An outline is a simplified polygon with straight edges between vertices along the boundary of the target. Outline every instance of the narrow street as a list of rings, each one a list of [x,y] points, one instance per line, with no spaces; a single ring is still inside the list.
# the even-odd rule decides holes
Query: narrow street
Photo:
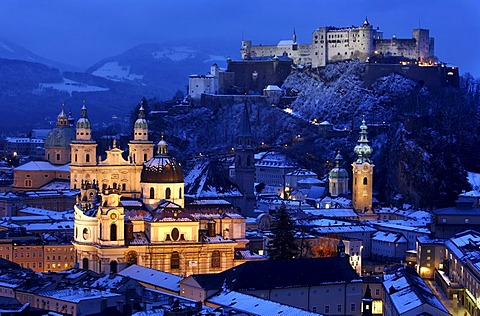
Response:
[[[452,315],[457,316],[470,316],[470,315],[463,306],[460,306],[455,310],[453,306],[453,301],[447,298],[445,294],[442,290],[437,284],[434,280],[424,280],[426,283],[441,302],[448,310]]]

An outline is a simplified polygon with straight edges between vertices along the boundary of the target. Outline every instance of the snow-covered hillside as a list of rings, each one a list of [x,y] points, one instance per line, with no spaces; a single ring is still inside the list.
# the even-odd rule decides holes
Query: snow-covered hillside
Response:
[[[328,65],[323,69],[314,72],[304,69],[293,71],[283,85],[284,89],[298,93],[298,97],[292,105],[292,111],[296,113],[307,120],[315,120],[319,122],[326,120],[341,128],[352,126],[352,121],[365,116],[372,124],[391,120],[392,106],[396,99],[409,94],[415,89],[416,84],[412,81],[398,75],[392,75],[379,79],[369,90],[365,86],[362,78],[365,65],[356,61]]]
[[[219,52],[206,49],[197,49],[185,46],[170,46],[155,44],[142,44],[131,49],[117,56],[110,57],[103,60],[90,67],[87,72],[93,75],[102,77],[114,81],[128,81],[152,90],[159,94],[162,98],[167,99],[173,96],[177,90],[186,92],[185,88],[188,84],[188,75],[196,73],[206,73],[211,65],[215,63],[222,67],[226,67],[226,58],[227,54],[223,55]]]

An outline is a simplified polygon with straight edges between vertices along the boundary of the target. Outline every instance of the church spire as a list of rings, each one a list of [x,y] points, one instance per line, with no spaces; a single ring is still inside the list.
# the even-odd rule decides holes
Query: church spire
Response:
[[[241,118],[240,125],[240,130],[238,136],[247,136],[251,137],[252,136],[250,124],[248,109],[247,102],[245,99],[245,101]]]
[[[362,120],[362,124],[360,127],[359,140],[358,138],[357,144],[354,149],[354,151],[357,155],[357,158],[355,162],[358,164],[363,164],[361,163],[367,162],[371,163],[370,155],[371,155],[373,150],[369,144],[369,142],[367,136],[368,135],[366,121],[365,123],[365,119]]]
[[[134,140],[137,141],[148,141],[148,124],[146,119],[145,118],[145,113],[143,105],[143,101],[142,99],[141,104],[139,110],[138,117],[134,124]]]
[[[62,103],[62,107],[61,111],[57,117],[57,120],[56,127],[64,127],[68,126],[68,117],[65,112],[64,105],[64,103]]]
[[[295,44],[297,43],[296,31],[294,27],[293,32],[292,39],[292,43]]]
[[[91,124],[88,118],[87,110],[86,106],[86,102],[87,101],[83,100],[83,104],[81,110],[81,116],[77,122],[76,126],[77,132],[77,140],[91,140]]]

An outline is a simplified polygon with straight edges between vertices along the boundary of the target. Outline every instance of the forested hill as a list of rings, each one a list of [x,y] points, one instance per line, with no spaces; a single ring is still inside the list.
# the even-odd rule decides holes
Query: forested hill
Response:
[[[287,78],[283,88],[290,94],[297,94],[297,99],[291,106],[291,114],[279,108],[257,103],[249,104],[254,137],[259,151],[272,147],[281,148],[305,167],[324,175],[328,172],[336,152],[340,151],[345,159],[344,167],[350,172],[350,165],[354,158],[353,149],[358,138],[358,128],[363,117],[370,126],[369,136],[374,148],[375,178],[373,183],[379,199],[387,202],[400,199],[420,207],[428,207],[452,205],[458,193],[469,188],[466,179],[466,171],[480,171],[480,163],[477,152],[480,147],[479,118],[479,81],[467,75],[462,78],[461,89],[448,88],[432,91],[398,75],[391,75],[379,79],[369,88],[363,83],[364,65],[357,62],[345,62],[330,65],[318,71],[296,70]],[[158,117],[152,124],[157,131],[164,130],[169,136],[173,151],[181,160],[203,153],[228,153],[234,144],[236,131],[243,103],[223,104],[218,108],[197,108],[171,111]],[[318,132],[318,126],[311,122],[315,119],[318,123],[327,120],[338,129],[353,130],[344,137],[322,137]]]

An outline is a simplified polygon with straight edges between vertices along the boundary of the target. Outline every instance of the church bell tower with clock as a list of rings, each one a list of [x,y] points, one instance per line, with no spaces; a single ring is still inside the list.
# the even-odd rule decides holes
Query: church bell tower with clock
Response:
[[[365,213],[372,210],[372,195],[373,173],[374,165],[370,157],[373,151],[367,138],[367,127],[364,119],[361,124],[360,129],[359,138],[354,150],[357,156],[357,158],[352,165],[353,169],[352,198],[352,203],[355,210],[362,213]]]

